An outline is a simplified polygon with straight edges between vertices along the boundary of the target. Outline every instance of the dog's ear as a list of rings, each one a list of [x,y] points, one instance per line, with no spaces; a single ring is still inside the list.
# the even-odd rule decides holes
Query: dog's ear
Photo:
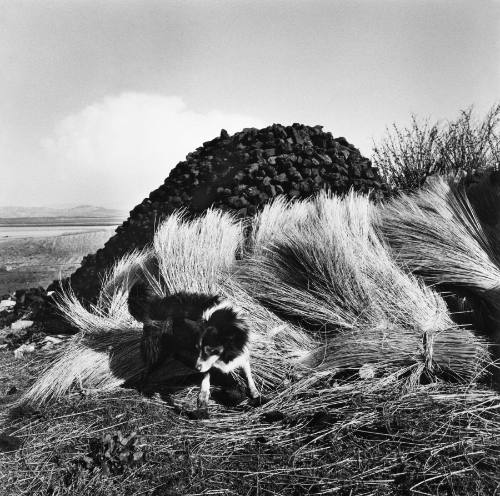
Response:
[[[158,309],[161,305],[163,298],[155,294],[151,287],[143,281],[139,281],[130,290],[128,298],[128,305],[129,313],[137,320],[143,323],[152,320],[157,320],[154,315],[158,313]]]
[[[214,311],[208,320],[209,325],[214,326],[221,335],[228,341],[239,347],[246,345],[249,337],[250,329],[249,323],[238,308],[227,306]]]

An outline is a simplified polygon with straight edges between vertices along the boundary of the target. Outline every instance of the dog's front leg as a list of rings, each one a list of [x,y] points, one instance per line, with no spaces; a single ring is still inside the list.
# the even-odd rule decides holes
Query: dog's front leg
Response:
[[[255,400],[260,397],[260,394],[256,387],[255,383],[252,376],[250,364],[249,360],[246,360],[242,366],[243,372],[244,372],[249,389],[250,393],[250,397]]]
[[[199,392],[197,404],[198,408],[198,414],[199,418],[208,418],[209,414],[208,413],[208,403],[210,396],[210,372],[206,372],[203,377],[200,388],[200,392]]]

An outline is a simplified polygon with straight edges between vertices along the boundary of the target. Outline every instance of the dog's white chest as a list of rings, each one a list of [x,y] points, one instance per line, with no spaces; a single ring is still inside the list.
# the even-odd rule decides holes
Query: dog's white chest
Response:
[[[229,373],[239,368],[243,367],[244,364],[248,362],[248,352],[246,351],[234,359],[227,363],[219,360],[214,363],[213,367],[218,369],[225,373]]]

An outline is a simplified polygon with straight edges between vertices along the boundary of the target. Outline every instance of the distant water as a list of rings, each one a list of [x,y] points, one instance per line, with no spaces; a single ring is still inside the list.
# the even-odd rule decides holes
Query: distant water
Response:
[[[2,226],[0,224],[0,240],[7,239],[33,237],[46,237],[92,231],[111,230],[117,226],[102,225],[86,226],[28,226],[24,227]]]

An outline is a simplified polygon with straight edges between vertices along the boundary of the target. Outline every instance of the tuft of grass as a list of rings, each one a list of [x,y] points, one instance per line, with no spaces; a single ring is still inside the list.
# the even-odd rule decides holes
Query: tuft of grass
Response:
[[[209,209],[203,217],[195,219],[190,222],[184,221],[179,214],[174,214],[168,218],[158,227],[153,240],[153,247],[159,269],[161,292],[169,294],[181,291],[197,292],[210,294],[218,292],[222,283],[221,278],[227,277],[226,273],[235,261],[241,245],[243,237],[241,222],[236,221],[230,214],[215,210]]]
[[[382,217],[381,227],[385,237],[396,254],[398,262],[412,271],[421,274],[430,284],[458,285],[484,293],[500,288],[500,248],[491,242],[467,196],[465,189],[451,181],[438,176],[423,189],[413,194],[402,195],[389,204],[381,207]]]

